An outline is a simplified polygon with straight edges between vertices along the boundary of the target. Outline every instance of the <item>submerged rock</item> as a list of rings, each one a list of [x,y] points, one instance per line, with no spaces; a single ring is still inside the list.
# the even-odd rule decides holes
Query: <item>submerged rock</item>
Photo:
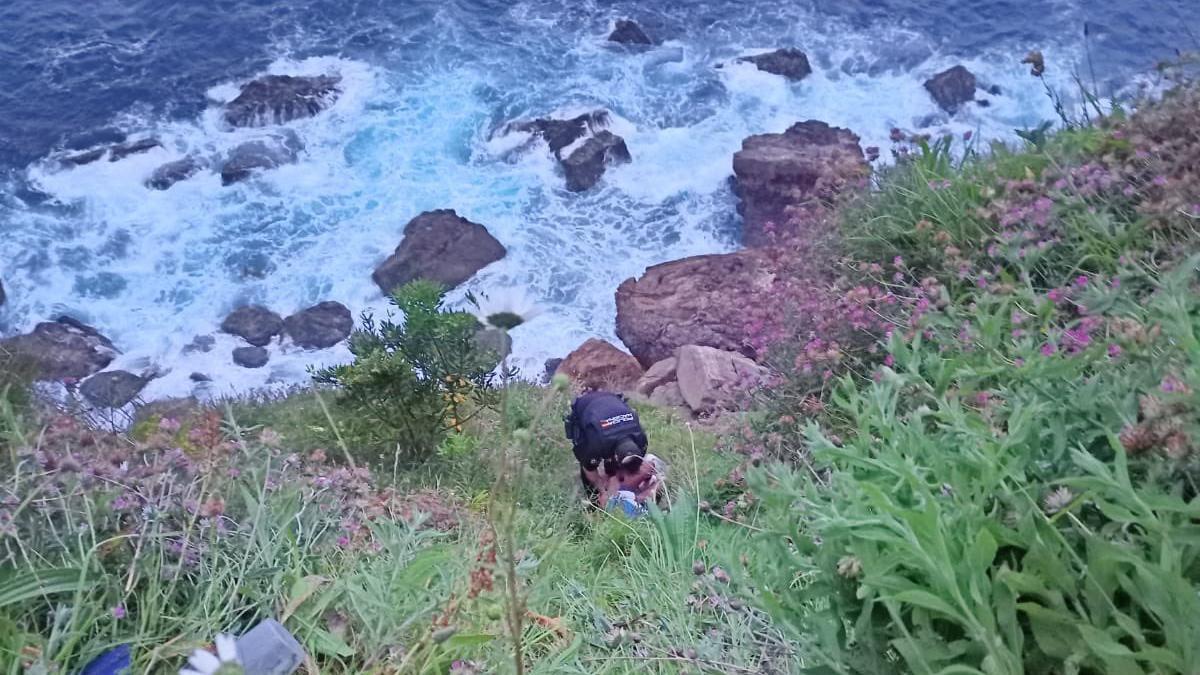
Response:
[[[118,353],[110,340],[95,329],[72,318],[64,316],[54,321],[39,323],[30,333],[17,336],[0,341],[0,349],[29,365],[35,379],[56,380],[85,378],[109,365]]]
[[[800,81],[813,72],[806,53],[798,49],[786,48],[777,50],[772,52],[739,58],[738,62],[752,63],[761,71],[782,76],[789,80]]]
[[[643,374],[643,369],[636,358],[603,340],[592,338],[572,352],[558,366],[555,372],[567,375],[576,387],[585,390],[602,389],[620,392],[633,390]]]
[[[608,39],[609,41],[626,45],[652,45],[653,41],[649,38],[639,24],[629,19],[619,19],[616,23],[615,27]]]
[[[225,105],[224,120],[233,127],[253,127],[281,124],[298,119],[312,117],[331,106],[341,94],[341,77],[328,75],[312,76],[267,75],[244,84],[238,96]]]
[[[960,106],[974,100],[977,84],[976,76],[960,64],[935,75],[923,84],[926,89],[941,108],[952,114],[956,113]]]
[[[242,338],[252,345],[261,347],[267,345],[273,337],[280,334],[283,330],[283,319],[276,313],[264,307],[255,305],[250,305],[237,308],[222,321],[221,328],[222,332],[232,334]]]
[[[765,134],[748,137],[734,156],[735,191],[740,199],[738,209],[743,217],[743,242],[748,246],[764,246],[781,237],[812,236],[806,227],[821,217],[824,207],[846,188],[864,182],[870,171],[857,136],[848,130],[810,119],[794,125],[781,134]]]
[[[232,352],[232,358],[235,364],[242,367],[254,369],[263,367],[269,362],[269,353],[264,347],[253,346],[235,348]]]
[[[572,191],[584,191],[594,186],[602,176],[608,165],[630,162],[632,158],[623,138],[606,130],[610,117],[608,111],[598,110],[565,120],[545,118],[529,121],[512,123],[506,127],[506,133],[517,132],[529,133],[545,141],[554,157],[563,169],[568,189]]]
[[[148,383],[150,379],[122,370],[100,372],[90,377],[82,383],[79,390],[82,396],[93,405],[103,408],[121,408],[133,401]]]
[[[222,184],[226,186],[247,179],[255,172],[277,168],[284,165],[296,162],[303,145],[296,133],[288,131],[259,140],[251,141],[235,147],[229,154],[221,169]]]
[[[339,302],[325,301],[289,316],[284,321],[285,330],[295,343],[302,347],[312,349],[325,349],[333,346],[350,336],[353,326],[353,318],[349,309]]]
[[[405,226],[403,239],[392,255],[374,270],[372,278],[385,295],[408,282],[423,278],[439,283],[448,288],[453,288],[463,283],[484,267],[506,256],[506,249],[481,225],[460,217],[454,210],[442,209],[420,214]]]
[[[99,160],[107,155],[110,162],[114,162],[134,154],[140,154],[161,146],[161,142],[154,138],[146,138],[92,148],[85,151],[64,156],[59,158],[59,162],[63,165],[72,167],[86,165]]]
[[[157,168],[145,182],[146,186],[151,189],[164,190],[168,189],[176,183],[189,178],[199,171],[201,164],[196,158],[188,157],[167,163]]]

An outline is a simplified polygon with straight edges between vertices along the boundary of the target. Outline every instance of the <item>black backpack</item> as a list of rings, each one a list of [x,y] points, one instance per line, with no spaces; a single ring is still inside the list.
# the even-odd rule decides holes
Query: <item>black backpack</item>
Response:
[[[608,392],[593,392],[577,398],[572,405],[569,413],[564,420],[566,437],[572,441],[575,457],[582,464],[594,464],[615,454],[615,447],[622,439],[631,438],[644,453],[647,446],[647,438],[641,426],[638,415],[628,404],[623,396]]]

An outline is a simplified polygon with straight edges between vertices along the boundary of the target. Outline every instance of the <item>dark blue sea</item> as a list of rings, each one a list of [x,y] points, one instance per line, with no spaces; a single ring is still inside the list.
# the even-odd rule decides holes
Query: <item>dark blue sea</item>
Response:
[[[325,299],[340,300],[356,311],[387,309],[370,277],[371,270],[398,244],[404,223],[421,211],[446,207],[487,226],[510,251],[459,291],[485,292],[496,303],[539,309],[538,316],[515,332],[515,354],[527,370],[593,336],[613,337],[615,286],[648,265],[688,255],[730,250],[736,245],[738,224],[728,183],[732,155],[747,134],[780,131],[797,120],[815,118],[851,128],[869,145],[885,146],[892,127],[1011,140],[1014,130],[1055,118],[1050,101],[1019,60],[1031,48],[1046,53],[1048,82],[1070,94],[1074,73],[1105,97],[1155,88],[1154,65],[1179,51],[1200,49],[1200,4],[1191,0],[1032,0],[824,0],[817,2],[690,0],[678,2],[431,0],[87,0],[9,0],[0,10],[0,275],[10,300],[0,310],[0,334],[15,333],[63,312],[93,323],[124,351],[114,366],[165,370],[145,396],[211,395],[304,381],[306,364],[347,358],[343,348],[315,354],[276,344],[269,367],[250,371],[230,363],[233,338],[214,334],[222,316],[237,304],[257,301],[285,314]],[[142,184],[154,167],[190,154],[219,155],[263,130],[227,130],[216,112],[243,81],[268,73],[341,75],[346,91],[330,111],[289,125],[305,144],[300,162],[226,188],[215,175],[199,175],[166,191],[150,191]],[[509,119],[574,113],[606,107],[635,158],[586,194],[568,193],[547,153],[515,153],[492,133]],[[971,105],[952,117],[941,112],[920,85],[928,75],[960,62],[1002,91],[987,108]],[[779,47],[804,48],[816,72],[798,84],[730,62],[735,57]],[[65,168],[53,159],[69,149],[148,135],[164,146],[120,161]],[[645,51],[616,48],[604,40],[618,17],[636,18],[659,44]],[[196,335],[216,336],[212,352],[184,352]],[[187,376],[200,371],[214,379],[199,386]]]

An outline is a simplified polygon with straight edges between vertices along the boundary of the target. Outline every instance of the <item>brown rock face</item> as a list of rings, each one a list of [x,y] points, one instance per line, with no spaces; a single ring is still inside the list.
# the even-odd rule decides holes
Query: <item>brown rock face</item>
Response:
[[[636,359],[606,341],[594,338],[589,340],[566,357],[558,367],[556,372],[567,375],[577,387],[584,389],[603,389],[620,392],[633,390],[643,374],[643,369]]]
[[[55,321],[39,323],[30,333],[0,341],[0,349],[30,364],[37,379],[58,380],[69,378],[82,379],[106,367],[118,353],[111,341],[95,329],[69,317],[61,317]]]
[[[692,411],[698,414],[711,414],[720,410],[735,408],[741,395],[760,386],[767,377],[766,369],[737,353],[702,346],[688,345],[679,350],[676,371],[679,389],[685,402]]]
[[[751,136],[743,141],[742,149],[734,155],[735,190],[741,201],[738,208],[743,217],[743,243],[748,246],[765,246],[777,240],[811,235],[810,226],[819,221],[826,206],[846,188],[860,184],[870,172],[859,143],[859,137],[848,130],[830,126],[823,122],[810,120],[795,124],[783,133]]]
[[[960,64],[935,75],[924,83],[924,86],[940,107],[953,115],[963,104],[973,101],[975,97],[977,82],[975,75]]]
[[[753,308],[762,306],[769,297],[778,275],[778,266],[766,250],[749,249],[728,254],[698,256],[657,265],[648,269],[642,277],[623,281],[616,293],[617,315],[617,334],[642,365],[649,367],[673,356],[681,346],[695,344],[752,355],[754,331]]]
[[[372,278],[385,294],[406,283],[421,278],[437,282],[449,288],[459,286],[481,269],[505,256],[507,251],[483,226],[460,217],[452,210],[446,209],[423,213],[408,223],[404,230],[404,238],[394,253],[375,270]]]

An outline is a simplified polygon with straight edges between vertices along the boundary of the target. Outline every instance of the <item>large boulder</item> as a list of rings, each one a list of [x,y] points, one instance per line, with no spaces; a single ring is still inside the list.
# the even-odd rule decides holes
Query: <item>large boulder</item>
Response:
[[[742,395],[761,386],[767,379],[768,371],[751,360],[737,353],[703,346],[687,345],[678,350],[676,373],[679,390],[687,406],[695,413],[709,415],[719,411],[739,408]]]
[[[733,253],[698,256],[669,262],[648,268],[641,278],[624,280],[616,292],[617,318],[617,335],[642,365],[648,367],[673,356],[680,347],[691,343],[754,355],[755,311],[763,309],[768,302],[779,275],[776,260],[764,249],[749,249]]]
[[[252,345],[260,347],[268,345],[273,337],[282,333],[284,325],[283,320],[279,315],[264,307],[256,305],[250,305],[237,308],[224,319],[221,325],[222,332],[232,334],[242,338]]]
[[[608,39],[609,41],[626,45],[652,45],[653,41],[649,38],[639,24],[629,19],[619,19],[616,23],[615,27]]]
[[[298,136],[291,130],[244,143],[231,150],[220,170],[223,185],[230,185],[247,179],[257,172],[273,169],[296,162],[303,145]]]
[[[154,170],[151,175],[144,183],[149,189],[164,190],[168,189],[176,183],[186,179],[197,173],[202,166],[198,160],[191,156],[181,159],[166,163]]]
[[[121,408],[133,401],[148,383],[149,379],[127,371],[117,370],[97,373],[84,381],[80,386],[79,391],[85,399],[96,407],[105,408]]]
[[[780,239],[811,238],[813,224],[819,224],[828,204],[846,188],[863,184],[870,171],[857,136],[848,130],[810,119],[796,124],[782,133],[751,136],[743,141],[742,149],[734,155],[735,190],[740,199],[738,209],[743,217],[743,241],[748,246],[764,246]]]
[[[632,158],[623,139],[604,129],[588,139],[568,156],[560,161],[566,178],[567,189],[574,192],[585,191],[596,185],[610,164],[629,163]]]
[[[85,378],[109,365],[118,353],[110,340],[90,326],[69,317],[63,316],[54,321],[39,323],[32,332],[0,341],[0,351],[4,351],[30,365],[35,379],[56,380]]]
[[[235,364],[244,368],[255,369],[265,366],[269,360],[269,353],[264,347],[250,346],[235,348],[232,352],[232,359]]]
[[[565,120],[548,118],[512,123],[506,127],[505,133],[523,132],[545,141],[554,157],[563,169],[569,191],[584,191],[596,185],[609,165],[631,162],[632,158],[623,138],[607,130],[610,118],[608,111],[598,110]]]
[[[445,209],[422,213],[405,226],[403,239],[393,254],[374,271],[372,278],[385,295],[408,282],[422,278],[437,282],[449,288],[459,286],[484,267],[506,256],[506,249],[481,225],[460,217],[454,210]]]
[[[923,84],[926,89],[941,108],[953,115],[963,104],[973,101],[975,97],[977,82],[975,75],[960,64],[934,75]]]
[[[685,403],[677,379],[677,368],[678,358],[670,357],[652,365],[643,375],[635,386],[635,392],[653,404],[664,407],[684,407]]]
[[[621,392],[632,391],[643,374],[643,368],[634,357],[603,340],[592,338],[567,356],[558,367],[556,373],[566,374],[578,388],[586,390],[601,389]]]
[[[798,49],[784,48],[772,52],[738,58],[739,62],[753,63],[759,70],[784,77],[789,80],[798,81],[803,79],[813,72],[807,56],[804,52]]]
[[[331,75],[305,76],[267,75],[244,84],[238,96],[226,104],[223,116],[226,123],[234,127],[254,127],[281,124],[298,119],[313,117],[333,104],[341,93],[341,76]]]
[[[507,331],[496,328],[482,328],[473,335],[475,347],[491,356],[490,362],[498,367],[511,353],[513,343],[512,338]]]
[[[339,302],[325,301],[289,316],[284,321],[284,329],[296,344],[304,348],[322,349],[331,347],[348,338],[353,328],[353,318],[349,309]]]

